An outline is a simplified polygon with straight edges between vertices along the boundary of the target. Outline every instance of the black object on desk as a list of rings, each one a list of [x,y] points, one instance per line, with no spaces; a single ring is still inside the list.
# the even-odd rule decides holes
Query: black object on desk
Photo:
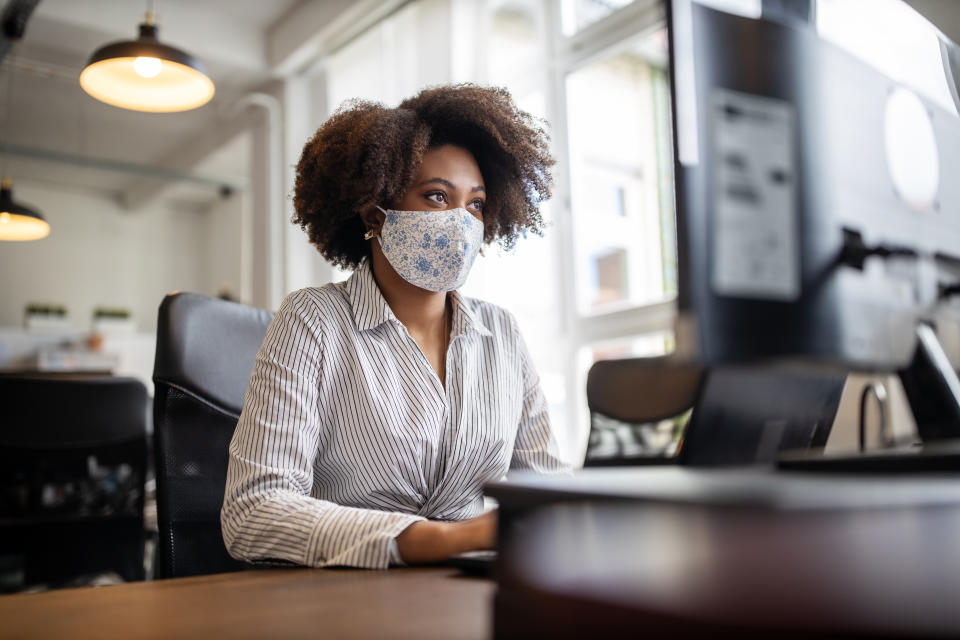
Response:
[[[496,550],[478,550],[474,551],[463,552],[450,557],[443,564],[457,568],[463,572],[470,575],[486,577],[491,577],[495,566],[498,554]]]

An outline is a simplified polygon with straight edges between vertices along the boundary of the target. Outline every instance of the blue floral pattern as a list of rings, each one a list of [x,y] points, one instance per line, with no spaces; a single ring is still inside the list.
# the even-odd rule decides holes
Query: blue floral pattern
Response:
[[[464,283],[480,248],[483,238],[483,224],[465,209],[457,208],[443,211],[405,211],[385,210],[386,218],[379,237],[379,241],[384,254],[396,272],[411,284],[432,291],[445,291],[457,289]]]

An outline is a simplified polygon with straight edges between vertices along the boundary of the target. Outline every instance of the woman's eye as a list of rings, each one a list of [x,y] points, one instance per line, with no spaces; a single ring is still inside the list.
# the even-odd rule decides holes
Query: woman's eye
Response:
[[[481,199],[477,199],[472,202],[473,207],[479,211],[483,211],[485,207],[485,202]]]
[[[446,195],[442,192],[433,192],[426,195],[427,199],[433,200],[434,202],[441,203],[446,203]]]

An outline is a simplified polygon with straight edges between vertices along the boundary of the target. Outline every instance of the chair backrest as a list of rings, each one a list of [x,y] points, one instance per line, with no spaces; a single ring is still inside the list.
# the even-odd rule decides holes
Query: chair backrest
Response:
[[[0,433],[0,554],[21,558],[23,586],[40,583],[57,584],[79,575],[113,570],[127,580],[143,579],[143,509],[147,451],[147,394],[145,386],[136,378],[106,377],[68,379],[0,375],[0,406],[4,407]]]
[[[681,429],[690,409],[694,406],[703,376],[701,367],[669,357],[604,360],[594,363],[588,373],[586,390],[591,419],[590,433],[584,466],[612,466],[674,462],[673,458],[650,452],[648,442],[657,422],[675,419]]]
[[[242,408],[243,399],[255,358],[273,316],[270,312],[235,303],[190,293],[173,293],[160,304],[154,373],[155,393],[154,410],[159,546],[158,577],[172,577],[232,571],[244,568],[244,564],[230,558],[223,543],[219,516],[224,494],[229,444]]]

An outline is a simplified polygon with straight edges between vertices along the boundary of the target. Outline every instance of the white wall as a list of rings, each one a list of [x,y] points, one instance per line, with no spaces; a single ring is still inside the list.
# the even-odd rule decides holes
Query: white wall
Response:
[[[205,241],[208,227],[203,213],[176,208],[159,200],[139,211],[129,212],[122,209],[106,194],[15,178],[14,198],[40,210],[51,224],[51,234],[43,240],[24,243],[0,242],[0,270],[4,275],[0,289],[0,326],[22,327],[24,308],[29,302],[66,305],[73,328],[84,330],[90,327],[93,309],[98,306],[126,308],[131,311],[139,331],[155,331],[157,307],[165,294],[173,290],[205,291],[209,281],[205,274],[208,261],[217,261],[208,254]]]
[[[284,141],[284,202],[282,223],[284,248],[284,294],[309,286],[319,286],[331,281],[333,276],[333,268],[309,242],[306,232],[290,221],[294,214],[293,195],[295,190],[296,168],[305,145],[327,118],[326,76],[321,68],[313,68],[299,76],[284,79],[283,85]]]
[[[208,211],[199,215],[203,222],[201,269],[201,279],[195,291],[209,295],[216,295],[222,286],[227,286],[236,300],[249,304],[251,297],[249,242],[250,238],[249,199],[246,194],[238,192],[214,202]]]

